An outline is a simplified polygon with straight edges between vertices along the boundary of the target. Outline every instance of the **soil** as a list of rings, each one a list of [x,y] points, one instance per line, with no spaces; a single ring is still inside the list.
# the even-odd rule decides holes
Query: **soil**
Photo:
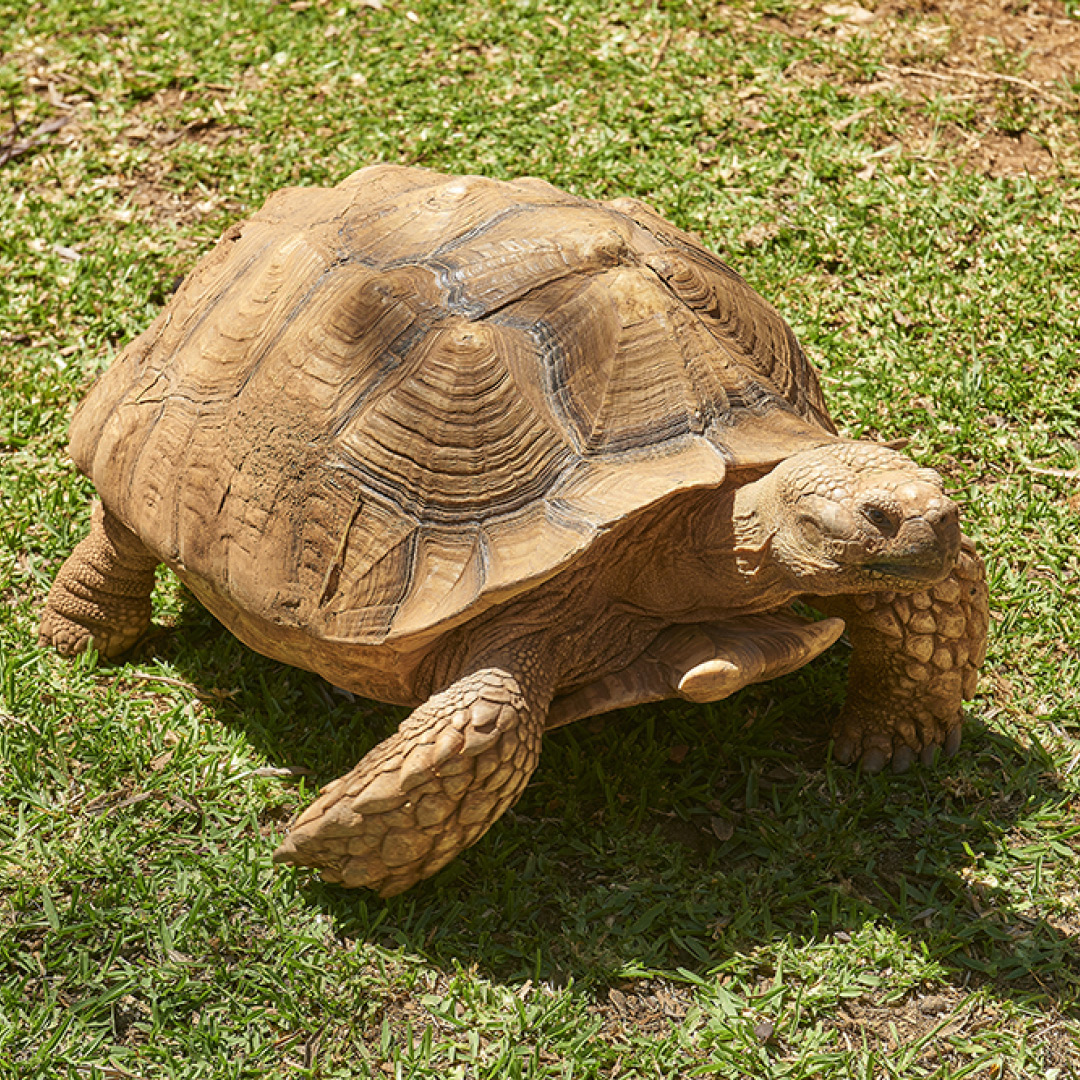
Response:
[[[855,70],[844,87],[856,97],[889,91],[908,102],[903,130],[870,133],[881,150],[893,144],[918,158],[945,164],[957,162],[978,173],[995,177],[1027,175],[1041,179],[1059,174],[1080,175],[1080,161],[1075,138],[1075,117],[1080,105],[1076,92],[1080,84],[1080,20],[1070,17],[1062,0],[1033,0],[1029,3],[1001,0],[866,0],[865,4],[847,3],[803,6],[784,20],[771,20],[794,35],[852,43],[862,38],[879,50],[885,64],[872,81],[863,81]],[[803,77],[836,80],[836,70],[817,73],[809,65]]]

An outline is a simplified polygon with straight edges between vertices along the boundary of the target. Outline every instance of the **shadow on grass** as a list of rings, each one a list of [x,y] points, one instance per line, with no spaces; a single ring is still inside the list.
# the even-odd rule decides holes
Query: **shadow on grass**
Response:
[[[749,689],[730,701],[705,707],[676,702],[626,711],[549,734],[540,766],[518,805],[477,844],[434,878],[391,900],[311,881],[302,888],[308,904],[329,916],[339,937],[403,949],[449,971],[467,967],[499,979],[586,983],[601,987],[638,974],[684,969],[698,975],[784,938],[798,947],[848,940],[869,922],[890,927],[968,986],[992,983],[999,994],[1047,1002],[1070,1017],[1080,1016],[1080,946],[1077,925],[1054,915],[1055,828],[1067,825],[1072,795],[1059,785],[1052,762],[1040,748],[1028,751],[974,718],[958,758],[902,777],[861,775],[828,760],[827,723],[844,693],[843,656],[833,656],[782,680]],[[392,732],[407,710],[342,697],[320,679],[251,654],[193,604],[187,604],[176,632],[152,642],[215,704],[218,719],[241,727],[254,747],[275,764],[309,768],[308,797]],[[1041,823],[1034,837],[1025,839],[1027,823]]]

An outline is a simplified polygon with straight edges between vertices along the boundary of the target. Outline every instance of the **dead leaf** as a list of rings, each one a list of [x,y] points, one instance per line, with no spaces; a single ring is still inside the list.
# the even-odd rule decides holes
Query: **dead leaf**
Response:
[[[732,822],[722,817],[714,816],[710,818],[710,828],[716,838],[723,842],[730,840],[734,833],[734,826]]]
[[[174,756],[174,750],[168,750],[151,760],[148,766],[152,772],[160,772],[167,766]]]

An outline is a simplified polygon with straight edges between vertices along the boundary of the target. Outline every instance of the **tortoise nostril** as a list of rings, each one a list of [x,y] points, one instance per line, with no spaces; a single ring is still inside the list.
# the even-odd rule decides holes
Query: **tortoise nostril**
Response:
[[[955,503],[947,499],[935,500],[924,509],[922,516],[938,536],[949,542],[954,538],[959,543],[960,530],[958,509]]]

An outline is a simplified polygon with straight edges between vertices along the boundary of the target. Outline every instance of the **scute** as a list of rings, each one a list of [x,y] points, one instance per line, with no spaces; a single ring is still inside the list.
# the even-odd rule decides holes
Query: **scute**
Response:
[[[391,166],[364,168],[334,188],[279,191],[251,220],[229,230],[147,332],[132,342],[87,398],[72,424],[71,453],[111,509],[152,551],[208,592],[249,613],[322,639],[370,645],[431,635],[546,580],[631,515],[689,488],[720,485],[732,469],[763,470],[793,451],[834,438],[815,375],[780,316],[702,246],[635,200],[589,203],[531,178],[508,183]]]

